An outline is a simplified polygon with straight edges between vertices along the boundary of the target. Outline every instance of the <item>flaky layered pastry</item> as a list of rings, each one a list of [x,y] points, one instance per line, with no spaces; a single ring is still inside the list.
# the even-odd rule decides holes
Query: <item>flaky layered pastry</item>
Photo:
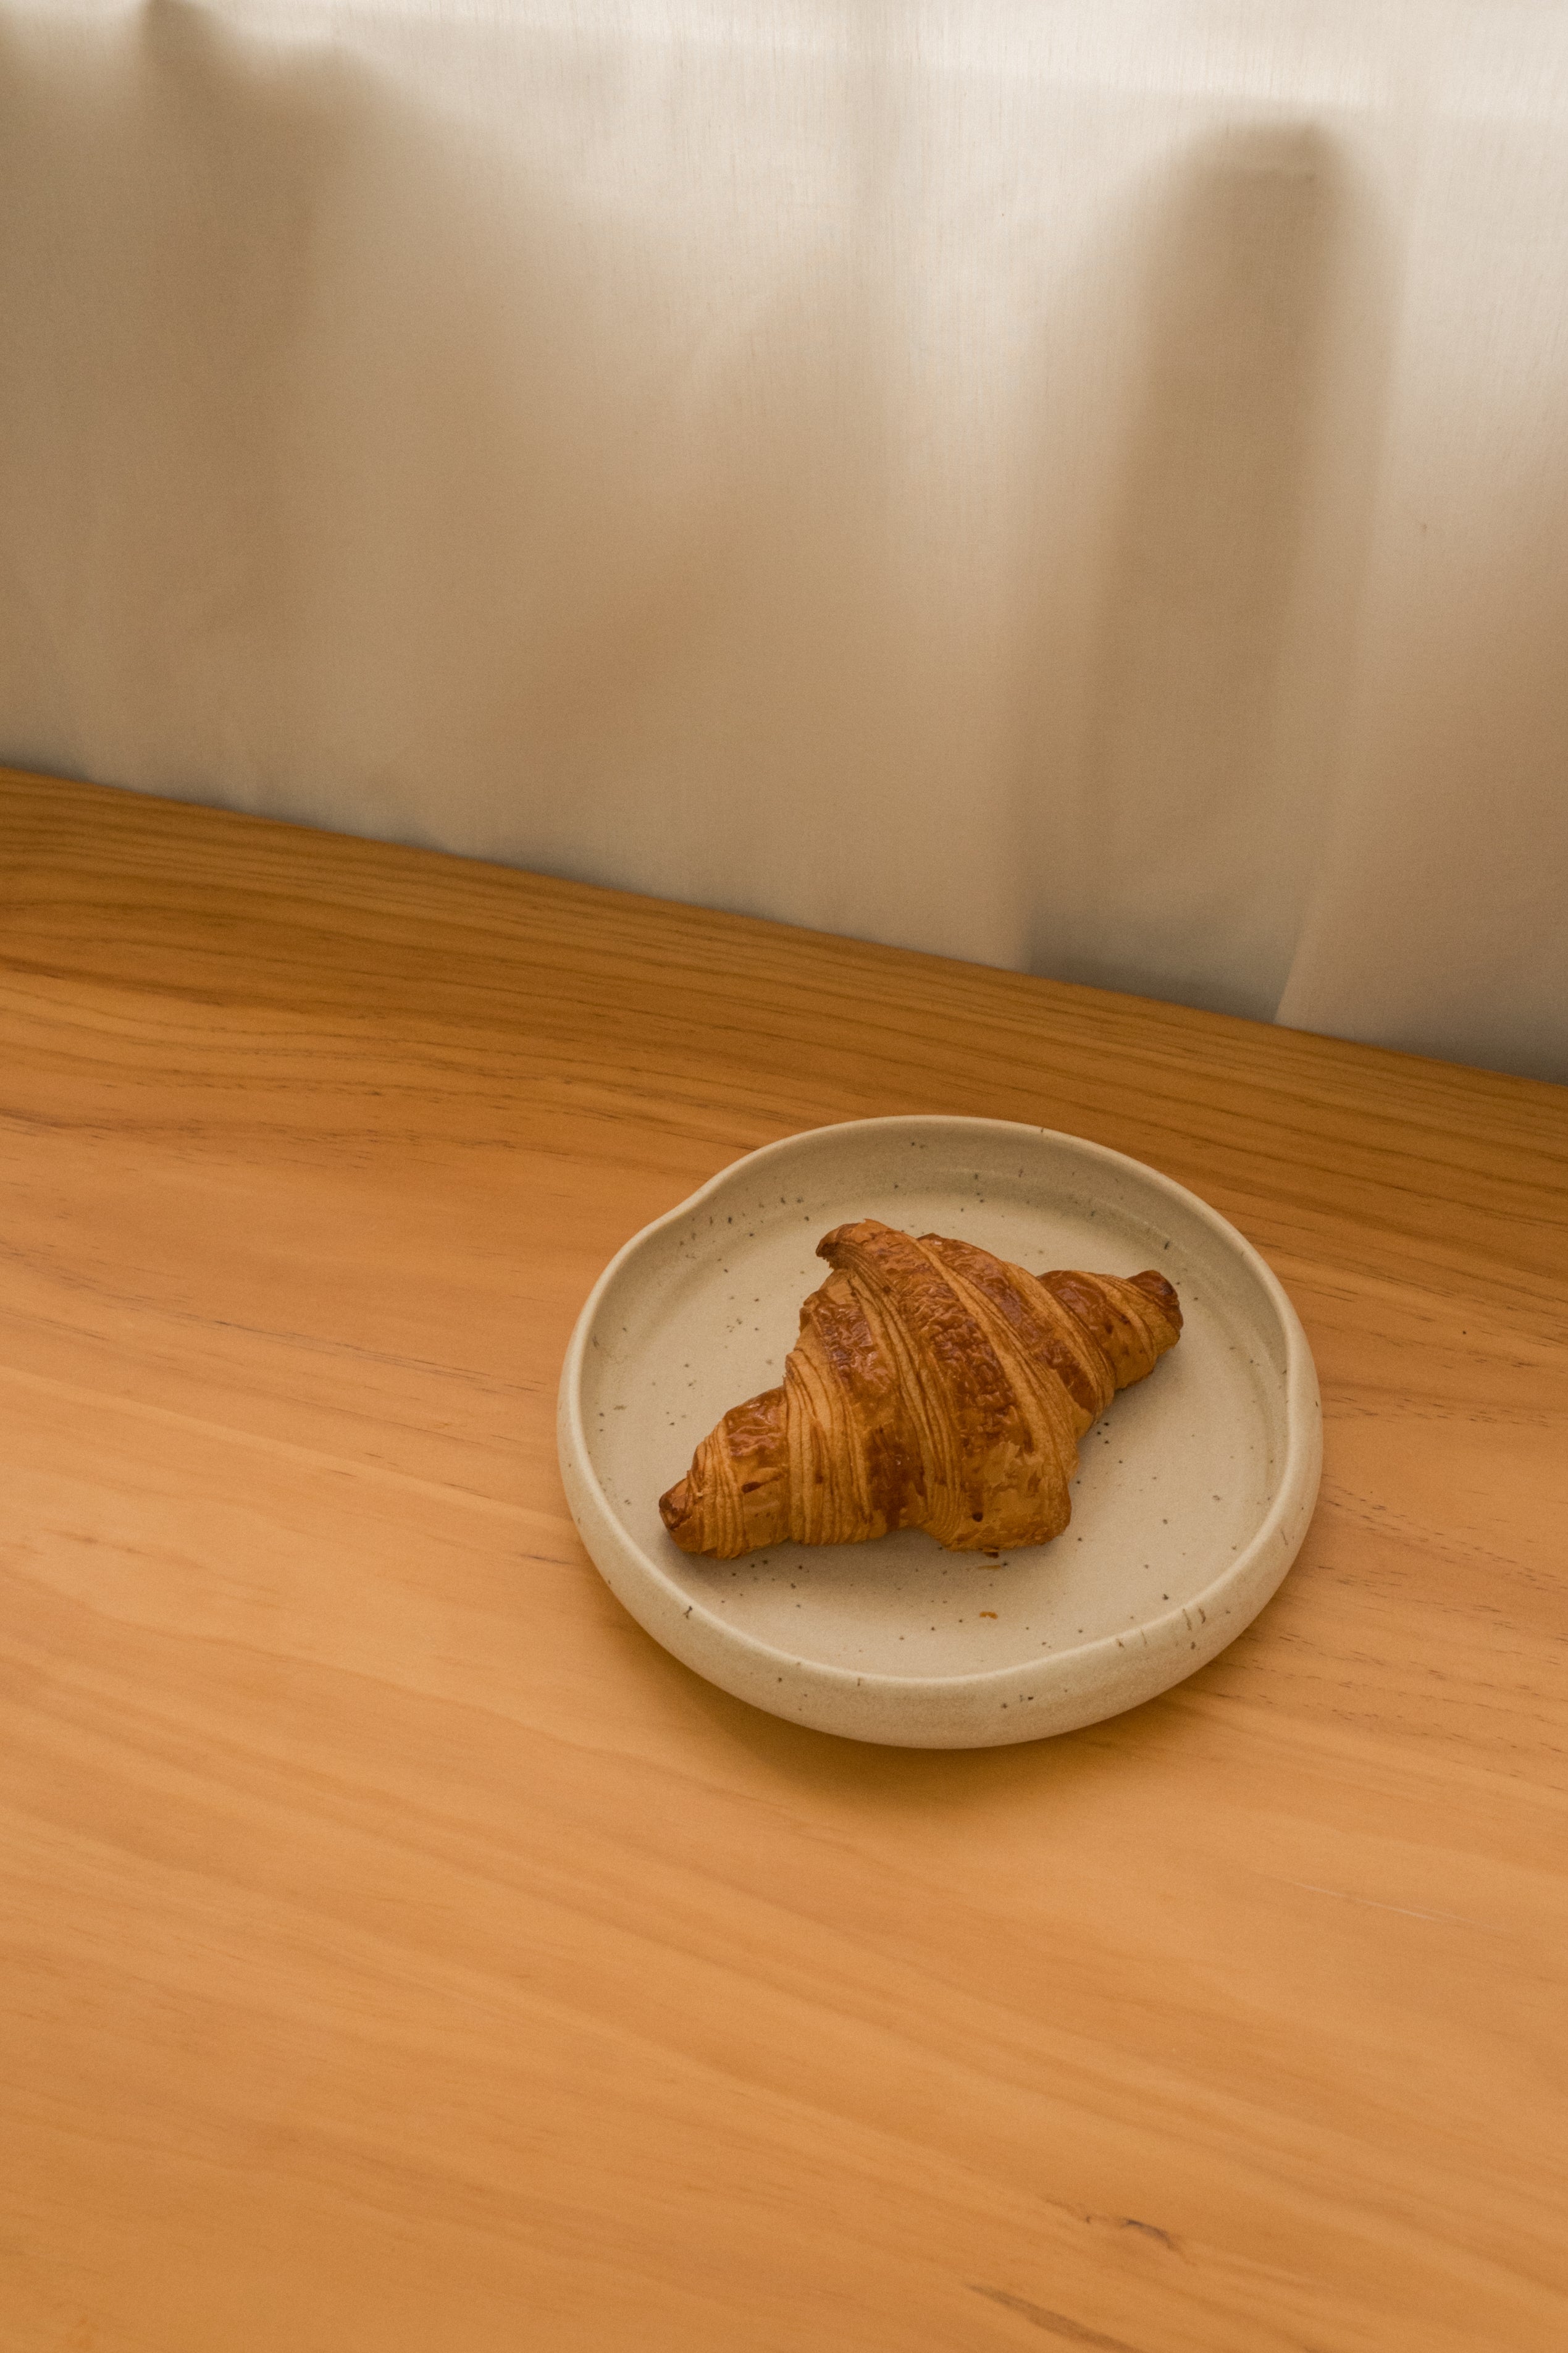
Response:
[[[869,1219],[835,1229],[817,1247],[833,1271],[802,1306],[800,1335],[781,1385],[731,1409],[698,1448],[689,1473],[659,1501],[664,1524],[683,1551],[728,1558],[779,1543],[829,1544],[867,1541],[900,1527],[921,1526],[948,1549],[992,1551],[1049,1541],[1068,1527],[1079,1440],[1120,1389],[1143,1377],[1180,1335],[1183,1316],[1173,1287],[1152,1269],[1129,1279],[1067,1270],[1034,1276],[972,1244],[929,1234],[917,1240]]]

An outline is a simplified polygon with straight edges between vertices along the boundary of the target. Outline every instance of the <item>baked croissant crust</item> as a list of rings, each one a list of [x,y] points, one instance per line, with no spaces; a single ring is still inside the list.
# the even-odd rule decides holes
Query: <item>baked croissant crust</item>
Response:
[[[916,1239],[868,1219],[836,1229],[817,1247],[833,1271],[802,1307],[800,1338],[787,1358],[783,1384],[731,1409],[698,1448],[689,1474],[659,1500],[663,1523],[682,1550],[729,1559],[769,1545],[861,1543],[897,1528],[921,1526],[949,1550],[986,1551],[1046,1543],[1068,1527],[1079,1440],[1121,1388],[1145,1377],[1182,1332],[1182,1314],[1173,1286],[1153,1270],[1129,1279],[1063,1270],[1035,1276],[970,1243],[931,1235]]]

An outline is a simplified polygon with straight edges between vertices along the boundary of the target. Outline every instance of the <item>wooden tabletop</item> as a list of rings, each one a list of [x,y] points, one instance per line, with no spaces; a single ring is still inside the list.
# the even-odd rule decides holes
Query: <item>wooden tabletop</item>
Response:
[[[1568,1091],[381,846],[10,774],[0,786],[0,2348],[14,2353],[1559,2353],[1567,2341]],[[616,1245],[742,1152],[806,1124],[905,1110],[995,1114],[1069,1129],[1131,1153],[1205,1194],[1269,1256],[1317,1352],[1327,1414],[1323,1502],[1280,1597],[1216,1662],[1163,1700],[1089,1732],[1001,1752],[909,1754],[834,1740],[750,1711],[676,1665],[619,1610],[574,1538],[554,1467],[553,1388],[574,1315]]]

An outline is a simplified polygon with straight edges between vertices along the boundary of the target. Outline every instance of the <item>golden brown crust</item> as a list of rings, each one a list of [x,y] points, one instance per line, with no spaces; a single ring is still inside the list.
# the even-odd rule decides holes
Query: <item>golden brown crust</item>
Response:
[[[1073,1271],[1052,1271],[1039,1277],[1040,1283],[1065,1306],[1102,1352],[1110,1365],[1117,1389],[1146,1377],[1160,1355],[1180,1334],[1181,1317],[1173,1289],[1152,1271],[1131,1280]],[[1164,1304],[1159,1293],[1169,1293],[1169,1306]]]
[[[1078,1440],[1119,1388],[1144,1377],[1182,1329],[1175,1291],[1153,1270],[1131,1280],[1066,1271],[1036,1278],[970,1243],[931,1235],[915,1239],[869,1219],[835,1229],[817,1247],[833,1271],[802,1306],[800,1337],[787,1359],[784,1384],[731,1409],[697,1451],[689,1473],[660,1500],[663,1522],[682,1549],[728,1558],[779,1542],[863,1542],[901,1526],[921,1525],[949,1549],[989,1551],[1047,1541],[1068,1525]]]

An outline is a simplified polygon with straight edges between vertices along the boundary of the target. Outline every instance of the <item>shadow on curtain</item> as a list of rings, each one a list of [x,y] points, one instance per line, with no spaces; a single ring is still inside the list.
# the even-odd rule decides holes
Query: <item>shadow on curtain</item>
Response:
[[[1352,625],[1364,555],[1386,350],[1381,259],[1374,227],[1330,137],[1311,125],[1243,128],[1209,140],[1171,173],[1141,225],[1142,265],[1097,256],[1105,282],[1142,288],[1119,397],[1121,418],[1090,494],[1103,519],[1078,576],[1077,659],[1049,666],[1026,729],[1044,910],[1035,933],[1031,967],[1058,976],[1268,1018],[1288,976],[1326,813],[1331,744],[1350,691]],[[1042,530],[1029,560],[1045,567],[1056,559]],[[1077,324],[1065,342],[1085,349],[1095,332]]]

